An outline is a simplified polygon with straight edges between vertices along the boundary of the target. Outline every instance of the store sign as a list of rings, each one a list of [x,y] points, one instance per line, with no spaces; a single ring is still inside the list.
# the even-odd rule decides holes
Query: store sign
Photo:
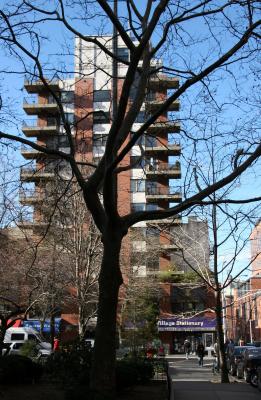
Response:
[[[27,320],[23,321],[23,326],[32,328],[40,332],[41,326],[41,322],[38,320]],[[55,318],[54,324],[55,326],[55,332],[56,334],[59,333],[60,329],[61,318]],[[50,320],[48,319],[44,321],[43,330],[43,332],[48,333],[50,333]]]
[[[158,331],[215,331],[216,329],[216,319],[214,318],[212,319],[204,317],[193,317],[191,318],[172,318],[160,319],[158,322]]]

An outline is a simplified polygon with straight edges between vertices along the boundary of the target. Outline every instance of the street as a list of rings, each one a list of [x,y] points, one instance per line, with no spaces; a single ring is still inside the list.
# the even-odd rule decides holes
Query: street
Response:
[[[192,400],[196,399],[205,400],[260,400],[260,392],[256,389],[247,384],[242,380],[230,377],[232,381],[231,384],[219,384],[219,375],[212,372],[213,359],[207,358],[204,359],[204,366],[200,367],[196,356],[191,356],[189,360],[186,359],[179,356],[168,356],[169,373],[171,380],[171,400]]]

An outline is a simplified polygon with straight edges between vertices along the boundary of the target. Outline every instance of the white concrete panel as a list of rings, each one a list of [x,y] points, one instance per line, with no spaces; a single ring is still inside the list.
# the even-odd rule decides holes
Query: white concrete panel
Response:
[[[147,226],[145,221],[140,221],[142,222],[139,222],[133,225],[133,228],[143,228]]]
[[[132,193],[132,202],[135,203],[146,203],[146,199],[145,192],[135,192],[137,193]]]
[[[141,147],[136,145],[131,149],[131,155],[134,156],[141,156],[142,152],[141,151]],[[142,146],[142,147],[144,151],[144,146]]]
[[[135,266],[131,267],[133,268],[133,273],[138,277],[145,277],[147,275],[146,270],[146,265],[138,265],[140,266]]]
[[[111,125],[109,124],[93,124],[93,133],[101,134],[105,135],[103,134],[108,134],[111,127]]]
[[[105,111],[110,111],[111,105],[111,103],[109,102],[93,102],[93,109],[96,111],[101,110],[107,112]]]
[[[143,169],[133,169],[131,170],[132,174],[131,175],[133,179],[143,179],[145,178],[145,174]]]
[[[145,252],[146,250],[146,241],[132,241],[132,247],[134,251],[141,252]]]

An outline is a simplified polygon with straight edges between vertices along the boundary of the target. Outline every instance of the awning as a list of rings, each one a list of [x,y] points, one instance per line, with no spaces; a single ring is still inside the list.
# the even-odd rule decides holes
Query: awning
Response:
[[[159,320],[157,324],[158,326],[158,331],[195,331],[199,331],[212,332],[216,330],[216,318],[199,317],[183,318],[178,318],[163,318]]]
[[[40,320],[24,320],[23,322],[23,326],[26,327],[34,328],[35,330],[40,331],[41,327],[41,324]],[[43,327],[43,332],[48,333],[50,333],[50,319],[46,319],[44,322]],[[54,324],[55,326],[55,333],[59,333],[60,330],[61,318],[55,318]]]

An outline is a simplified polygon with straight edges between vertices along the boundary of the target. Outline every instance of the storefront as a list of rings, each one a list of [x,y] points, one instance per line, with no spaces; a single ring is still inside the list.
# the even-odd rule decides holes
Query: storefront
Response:
[[[195,353],[198,342],[202,341],[207,351],[213,348],[215,340],[216,324],[216,318],[212,315],[210,316],[205,316],[186,318],[179,318],[175,317],[171,318],[160,318],[158,322],[158,329],[161,341],[170,353],[184,353],[184,342],[186,338],[191,342],[191,351]]]

